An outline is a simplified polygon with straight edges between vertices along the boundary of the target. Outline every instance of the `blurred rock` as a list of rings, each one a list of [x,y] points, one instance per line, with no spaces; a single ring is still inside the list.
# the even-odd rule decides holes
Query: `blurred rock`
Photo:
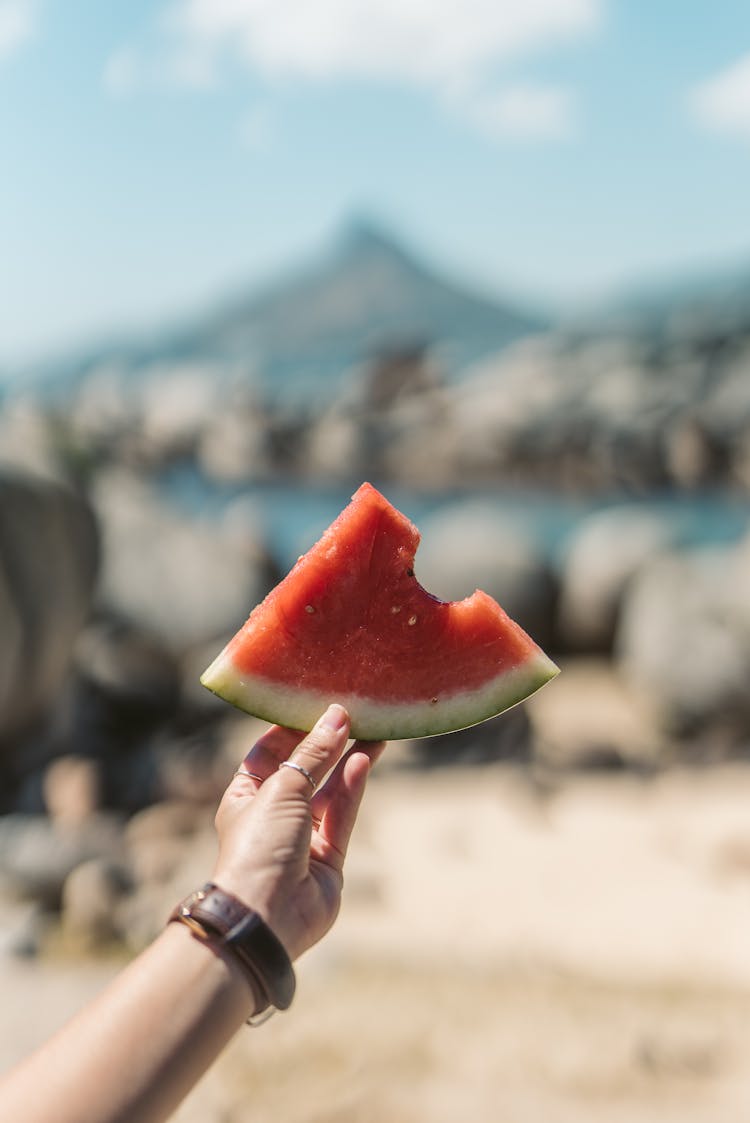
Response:
[[[153,464],[160,464],[192,453],[209,417],[214,413],[216,406],[216,369],[209,364],[198,362],[180,362],[166,361],[147,367],[140,381],[139,404],[142,419],[137,431],[143,446],[143,461]]]
[[[0,744],[40,718],[61,687],[69,669],[73,644],[89,612],[98,563],[98,539],[92,512],[83,500],[61,486],[25,476],[0,474]]]
[[[228,781],[222,758],[216,744],[216,738],[204,730],[194,735],[175,738],[164,737],[155,747],[156,771],[156,784],[160,799],[171,801],[179,801],[216,807]]]
[[[23,958],[35,957],[40,950],[49,926],[49,915],[34,901],[20,901],[3,895],[2,899],[3,921],[0,930],[0,959],[6,955]]]
[[[166,838],[186,838],[204,828],[209,818],[206,813],[196,810],[195,804],[176,801],[161,801],[135,815],[129,821],[126,828],[126,843],[130,848],[143,844],[158,843]]]
[[[364,373],[362,388],[362,400],[367,409],[375,413],[387,413],[404,401],[421,398],[440,386],[440,371],[425,341],[416,341],[385,349],[373,359]]]
[[[120,470],[99,475],[94,491],[94,502],[102,523],[104,554],[100,601],[109,611],[157,637],[174,653],[237,629],[246,617],[249,606],[261,599],[267,590],[267,554],[260,540],[221,533],[219,526],[182,516],[162,501],[145,481]]]
[[[344,412],[336,407],[324,413],[311,427],[307,437],[306,450],[310,471],[323,479],[349,479],[358,473],[358,466],[364,462],[369,472],[368,451],[363,447],[364,435],[361,420],[349,412]]]
[[[54,824],[47,817],[14,814],[0,817],[0,879],[19,896],[36,900],[50,908],[58,908],[64,883],[72,870],[88,859],[102,857],[117,860],[122,854],[123,836],[120,820],[112,816],[100,814],[74,826]]]
[[[217,525],[218,535],[223,542],[228,542],[234,550],[251,554],[252,560],[258,574],[258,587],[263,593],[277,583],[283,575],[276,558],[267,542],[267,534],[266,515],[262,503],[251,492],[240,494],[229,502],[221,513]],[[255,600],[246,605],[245,618],[256,604]],[[262,599],[259,592],[258,599]]]
[[[138,630],[125,622],[105,619],[92,622],[80,636],[76,644],[75,665],[79,675],[115,704],[127,710],[132,716],[153,714],[155,719],[166,717],[175,710],[179,693],[179,672],[176,660],[163,644],[150,634]]]
[[[654,714],[644,699],[631,689],[609,660],[593,658],[576,658],[563,660],[559,678],[549,687],[538,692],[525,703],[532,726],[535,763],[556,771],[576,770],[633,769],[642,772],[657,769],[664,760],[666,747]]]
[[[709,730],[726,730],[730,741],[736,744],[750,733],[750,548],[746,544],[736,548],[697,549],[657,559],[639,573],[625,595],[616,642],[620,664],[629,681],[655,703],[666,730],[685,737]]]
[[[68,405],[67,413],[70,429],[77,440],[97,456],[111,450],[122,433],[139,428],[137,400],[133,393],[132,379],[126,365],[113,361],[96,364],[78,386]]]
[[[712,432],[702,419],[685,413],[665,435],[667,463],[671,478],[678,487],[684,490],[691,490],[713,486],[727,480],[729,465],[729,443],[719,435]]]
[[[78,638],[72,657],[71,673],[55,697],[54,704],[45,723],[7,747],[4,804],[7,809],[37,812],[46,809],[55,818],[66,822],[85,818],[88,809],[105,808],[132,811],[152,801],[157,793],[154,737],[177,716],[179,708],[179,671],[175,660],[157,641],[120,622],[100,618],[88,624]]]
[[[62,888],[61,909],[62,930],[67,942],[78,950],[87,952],[106,947],[121,935],[118,920],[118,907],[130,885],[127,873],[120,863],[97,857],[82,862],[68,875]]]
[[[142,469],[155,470],[195,455],[203,432],[219,407],[219,373],[214,365],[195,359],[148,361],[133,367],[128,359],[113,358],[95,364],[80,381],[66,412],[65,423],[69,442],[88,455],[95,464],[117,462]],[[229,377],[230,371],[220,372]]]
[[[735,434],[750,422],[750,338],[747,332],[744,338],[736,338],[736,350],[727,356],[721,368],[721,376],[714,381],[710,388],[706,407],[703,413],[713,432]]]
[[[371,430],[370,440],[379,474],[384,473],[387,478],[392,478],[409,487],[430,492],[443,488],[451,489],[460,474],[457,464],[457,449],[463,446],[463,435],[457,429],[454,418],[449,411],[442,390],[435,389],[424,393],[419,397],[404,400],[381,427],[379,432]]]
[[[0,475],[15,473],[25,473],[37,479],[59,481],[63,476],[53,437],[51,419],[41,405],[35,402],[28,395],[10,398],[0,410]]]
[[[209,721],[225,717],[228,709],[228,703],[204,687],[200,681],[200,677],[231,637],[227,635],[189,649],[180,659],[180,693],[182,710],[198,721]]]
[[[134,857],[133,870],[138,874],[133,893],[123,899],[118,914],[118,921],[126,943],[134,951],[141,950],[161,931],[174,905],[188,893],[207,880],[215,863],[216,853],[216,836],[212,824],[201,816],[196,807],[190,807],[194,830],[178,836],[165,834],[150,838],[142,834],[139,840],[130,842],[131,854],[137,846],[138,852]],[[149,830],[156,825],[153,820],[149,825]]]
[[[750,494],[750,420],[747,427],[736,435],[733,442],[731,473],[730,481],[734,486],[738,485],[741,490]]]
[[[672,486],[691,490],[728,483],[740,432],[747,429],[750,413],[746,374],[749,351],[745,335],[715,339],[705,324],[706,335],[694,331],[686,338],[652,336],[648,333],[548,334],[519,342],[465,372],[446,392],[448,427],[434,446],[439,477],[468,484],[494,482],[501,473],[503,481],[594,493],[625,489],[636,493]],[[431,420],[415,415],[410,439],[414,447],[430,448]],[[381,461],[400,480],[396,447],[386,449]]]
[[[24,630],[20,607],[16,602],[10,587],[9,579],[0,569],[0,737],[4,738],[16,731],[15,727],[20,726],[34,714],[34,708],[25,697],[17,698],[25,669]]]
[[[211,816],[191,803],[164,800],[156,803],[133,816],[127,825],[125,834],[126,848],[135,885],[160,884],[170,879],[182,860],[188,842],[196,833],[209,828]]]
[[[257,411],[247,407],[215,413],[206,418],[198,438],[197,462],[208,479],[223,483],[237,483],[250,479],[264,478],[268,474],[270,453],[267,429],[263,415]]]
[[[541,551],[516,522],[504,520],[490,502],[474,501],[446,507],[422,520],[422,540],[416,560],[416,575],[421,584],[431,593],[445,600],[463,599],[478,588],[495,598],[510,616],[529,632],[543,648],[552,644],[557,592],[554,577]]]
[[[225,785],[229,783],[232,774],[258,739],[269,729],[269,724],[259,719],[231,708],[228,716],[217,731],[218,745],[218,759]]]
[[[449,415],[454,425],[453,456],[457,473],[466,479],[482,479],[519,461],[512,450],[524,444],[524,431],[535,426],[555,404],[559,406],[561,394],[556,349],[551,339],[535,339],[517,344],[499,355],[478,365],[448,393]]]
[[[101,807],[99,766],[94,760],[68,755],[53,761],[46,769],[43,782],[43,795],[46,808],[52,822],[62,826],[73,826],[83,823]]]
[[[61,758],[75,757],[80,761],[82,770],[89,769],[96,778],[98,807],[131,813],[153,801],[158,794],[154,741],[163,726],[171,720],[158,699],[149,699],[150,704],[140,705],[132,697],[108,695],[84,677],[74,676],[55,706],[54,719],[35,736],[19,740],[8,757],[14,778],[15,795],[7,782],[5,806],[9,809],[33,813],[48,809],[45,791],[48,785],[50,768]]]
[[[456,765],[471,765],[504,762],[527,763],[531,760],[532,752],[531,728],[525,706],[515,706],[510,710],[480,724],[448,734],[414,740],[409,746],[409,762],[416,763],[422,768]]]
[[[562,563],[559,614],[560,639],[564,647],[576,651],[606,653],[612,648],[621,601],[629,582],[644,564],[669,546],[675,540],[675,531],[666,521],[653,512],[633,507],[618,507],[597,512],[584,519],[574,534]]]

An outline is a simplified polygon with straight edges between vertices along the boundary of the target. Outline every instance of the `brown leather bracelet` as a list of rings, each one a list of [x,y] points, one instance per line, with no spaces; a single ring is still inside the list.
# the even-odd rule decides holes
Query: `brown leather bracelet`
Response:
[[[188,896],[175,907],[168,920],[185,923],[198,938],[231,955],[240,966],[247,977],[256,1000],[256,1008],[252,1017],[256,1017],[270,1007],[283,1010],[290,1006],[295,992],[296,980],[292,964],[284,947],[262,918],[238,898],[209,882]]]

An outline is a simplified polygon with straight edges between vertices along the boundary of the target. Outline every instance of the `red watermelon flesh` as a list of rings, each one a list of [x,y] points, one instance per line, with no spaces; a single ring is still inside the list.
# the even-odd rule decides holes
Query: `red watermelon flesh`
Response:
[[[438,734],[478,723],[521,701],[558,673],[558,668],[490,596],[478,590],[462,601],[444,602],[425,591],[414,576],[414,559],[420,537],[416,527],[367,482],[318,541],[258,607],[200,679],[208,689],[247,712],[276,723],[303,730],[310,729],[330,701],[342,703],[350,713],[352,736],[367,740],[396,739]]]

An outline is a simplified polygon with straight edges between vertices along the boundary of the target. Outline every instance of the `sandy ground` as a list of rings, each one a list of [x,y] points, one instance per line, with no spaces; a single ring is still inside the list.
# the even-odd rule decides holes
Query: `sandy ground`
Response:
[[[341,918],[327,940],[300,962],[296,1008],[260,1029],[244,1031],[176,1115],[179,1123],[250,1123],[282,1119],[287,1123],[453,1123],[458,1114],[477,1123],[501,1120],[511,1123],[731,1123],[750,1118],[750,768],[673,772],[649,781],[611,775],[570,777],[555,788],[531,783],[523,773],[497,766],[414,775],[393,765],[374,778],[353,845]],[[109,963],[26,962],[1,958],[0,1062],[4,1066],[31,1048],[101,986],[116,968]]]

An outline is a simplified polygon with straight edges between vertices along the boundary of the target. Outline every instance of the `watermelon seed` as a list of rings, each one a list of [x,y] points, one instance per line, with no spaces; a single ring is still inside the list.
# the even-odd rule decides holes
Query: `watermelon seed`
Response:
[[[399,605],[395,605],[391,607],[391,611],[394,615],[395,614],[399,613],[401,610],[401,606]]]
[[[408,624],[411,626],[415,625],[417,621],[417,617],[416,615],[412,615],[408,620]]]
[[[414,577],[414,569],[412,568],[408,568],[406,572],[406,574],[409,578]]]
[[[432,697],[431,699],[431,703],[434,704],[435,704],[438,702],[438,698],[436,697]]]
[[[315,612],[315,607],[309,604],[305,606],[305,611],[309,614],[314,614]]]

